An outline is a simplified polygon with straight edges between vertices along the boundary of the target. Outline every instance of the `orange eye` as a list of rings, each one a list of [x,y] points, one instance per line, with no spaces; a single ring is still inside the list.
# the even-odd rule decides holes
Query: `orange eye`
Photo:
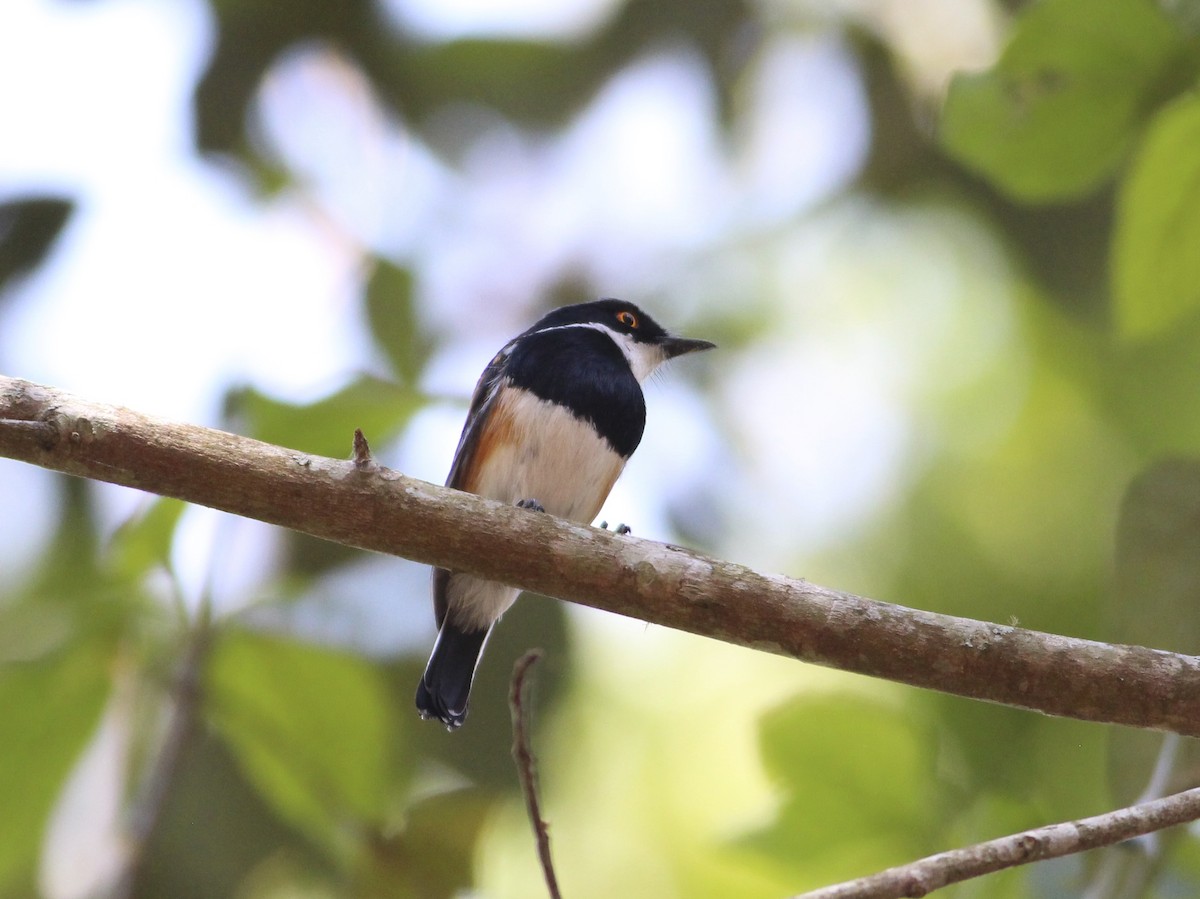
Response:
[[[638,328],[638,319],[631,311],[624,310],[616,313],[616,320],[621,324],[631,329]]]

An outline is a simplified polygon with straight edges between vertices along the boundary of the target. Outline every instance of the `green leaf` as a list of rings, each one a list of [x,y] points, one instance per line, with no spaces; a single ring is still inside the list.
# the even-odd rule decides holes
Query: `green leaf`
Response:
[[[393,783],[390,767],[399,733],[393,710],[394,703],[376,669],[359,657],[271,636],[239,631],[222,634],[210,655],[206,673],[206,708],[209,718],[228,742],[248,777],[280,815],[332,851],[348,849],[356,827],[381,822]]]
[[[1110,635],[1114,641],[1139,644],[1186,654],[1200,653],[1200,622],[1195,614],[1197,598],[1200,594],[1200,461],[1187,458],[1160,461],[1134,478],[1122,502],[1116,536],[1116,632]]]
[[[415,383],[429,355],[430,341],[421,331],[416,317],[413,296],[413,278],[408,270],[381,259],[377,265],[370,279],[365,296],[366,308],[372,336],[387,356],[395,371],[407,383]]]
[[[1195,614],[1197,598],[1200,594],[1200,461],[1192,459],[1167,459],[1153,465],[1132,480],[1121,504],[1116,534],[1113,630],[1107,637],[1115,642],[1136,644],[1187,654],[1200,653],[1200,622]],[[1111,735],[1109,779],[1119,802],[1132,801],[1148,784],[1162,748],[1163,735],[1115,728]],[[1192,770],[1200,756],[1200,743],[1187,739],[1179,748],[1174,771]]]
[[[32,660],[0,666],[0,810],[0,892],[17,877],[28,877],[43,837],[45,822],[66,778],[95,727],[109,690],[111,643],[101,640],[72,641],[60,650]]]
[[[928,849],[928,841],[938,814],[930,737],[900,710],[857,696],[839,694],[799,698],[763,717],[760,743],[765,770],[782,788],[783,798],[775,823],[741,841],[803,877],[806,883],[830,882],[917,856]]]
[[[147,504],[117,529],[112,538],[109,549],[108,560],[119,577],[138,578],[157,567],[169,568],[169,559],[176,526],[187,504],[171,498],[158,498]]]
[[[985,72],[958,75],[951,84],[941,125],[940,142],[950,154],[1017,199],[1040,202],[1078,198],[1094,189],[1111,176],[1124,157],[1161,82],[1179,65],[1184,43],[1177,29],[1152,0],[1046,0],[1029,6],[1017,20],[1012,38],[995,67]]]
[[[1155,120],[1121,189],[1114,243],[1114,291],[1120,332],[1131,337],[1145,337],[1162,331],[1196,308],[1200,298],[1200,178],[1200,98],[1191,95],[1166,107]]]
[[[39,197],[0,202],[0,292],[9,280],[37,266],[50,250],[73,210],[73,203],[66,199],[51,197]]]
[[[360,377],[332,395],[311,404],[297,405],[274,399],[253,388],[245,388],[230,396],[229,403],[233,411],[245,419],[244,427],[249,435],[261,440],[319,455],[345,459],[351,455],[354,430],[360,427],[372,443],[377,445],[400,432],[409,419],[425,402],[425,398],[414,391],[376,378]]]
[[[494,804],[493,797],[477,789],[462,789],[434,795],[420,800],[407,809],[404,831],[375,840],[359,875],[360,885],[355,895],[375,896],[418,897],[422,899],[451,899],[468,891],[474,885],[473,870],[478,840]]]

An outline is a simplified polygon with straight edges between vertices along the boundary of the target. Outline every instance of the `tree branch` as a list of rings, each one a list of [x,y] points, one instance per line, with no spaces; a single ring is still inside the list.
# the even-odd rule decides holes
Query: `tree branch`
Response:
[[[319,457],[215,430],[158,420],[123,408],[102,405],[20,380],[0,377],[0,455],[67,473],[175,497],[348,545],[464,572],[642,620],[813,663],[969,697],[1078,719],[1159,729],[1200,737],[1200,658],[1137,647],[1099,643],[890,605],[781,576],[765,574],[688,550],[539,515],[406,477],[390,470]]]
[[[550,899],[562,899],[552,859],[548,826],[541,814],[535,756],[532,749],[531,722],[532,713],[529,707],[527,684],[531,669],[541,659],[541,649],[532,649],[525,653],[515,664],[511,683],[509,700],[513,731],[512,755],[517,768],[518,778],[526,803],[526,808],[535,837],[539,860]]]
[[[169,698],[170,704],[166,726],[161,742],[151,760],[145,779],[132,803],[128,829],[125,862],[108,894],[108,899],[128,899],[136,894],[138,881],[143,877],[147,849],[157,829],[188,744],[194,736],[201,702],[201,671],[210,646],[210,607],[207,597],[199,615],[189,631],[183,657],[175,674]]]
[[[969,879],[1019,865],[1065,856],[1105,846],[1200,818],[1200,787],[1163,798],[1072,822],[1054,824],[967,847],[938,854],[867,877],[806,893],[795,899],[905,899],[924,896],[934,890]]]

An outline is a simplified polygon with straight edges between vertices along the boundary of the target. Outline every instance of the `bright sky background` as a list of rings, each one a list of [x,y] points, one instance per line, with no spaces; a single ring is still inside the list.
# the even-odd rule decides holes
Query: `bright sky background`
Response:
[[[32,0],[0,3],[0,83],[31,88],[0,92],[0,197],[63,190],[80,203],[50,262],[19,287],[0,313],[0,363],[7,372],[155,414],[215,425],[222,394],[231,383],[248,382],[285,399],[315,399],[358,371],[380,366],[358,312],[364,252],[380,252],[418,270],[422,316],[446,340],[426,379],[431,391],[465,397],[493,350],[537,314],[539,297],[566,270],[584,270],[606,293],[645,302],[667,323],[732,302],[777,319],[778,347],[762,346],[752,358],[724,350],[721,384],[749,479],[721,482],[727,512],[746,535],[746,561],[762,563],[784,548],[826,543],[889,495],[911,437],[905,407],[924,362],[960,333],[907,344],[872,337],[913,319],[911,306],[892,310],[823,278],[832,266],[850,266],[864,290],[880,290],[879,280],[828,238],[841,232],[852,246],[855,216],[875,212],[862,205],[779,234],[777,227],[832,195],[854,177],[868,147],[868,118],[857,67],[836,33],[799,32],[769,40],[749,69],[732,140],[719,134],[712,91],[699,61],[678,48],[644,56],[616,75],[558,137],[530,136],[497,119],[485,129],[488,137],[450,168],[388,116],[351,64],[317,46],[279,59],[256,105],[266,146],[304,185],[263,203],[232,170],[194,155],[189,96],[210,49],[213,23],[201,0],[113,0],[84,4]],[[696,470],[735,470],[703,404],[670,372],[650,386],[651,415],[646,438],[602,516],[635,522],[644,536],[671,537],[659,497],[694,483]],[[390,0],[393,19],[433,40],[466,34],[578,35],[613,13],[612,0],[520,0],[499,16],[484,0]],[[53,522],[46,482],[22,466],[0,465],[0,490],[32,512],[20,521],[0,516],[0,566],[20,565]],[[390,462],[417,476],[441,481],[461,423],[461,405],[424,413]],[[902,259],[913,302],[946,309],[960,286],[931,268],[927,290],[903,220],[875,228],[875,266]],[[213,522],[196,526],[194,559],[179,561],[193,590],[203,583]],[[107,519],[115,525],[142,499],[129,490],[104,490]],[[754,529],[757,502],[767,502],[786,525],[764,541]],[[230,592],[242,595],[249,585],[227,561]],[[951,240],[952,222],[920,237]],[[267,551],[244,536],[249,562]],[[743,284],[760,281],[763,297],[746,297]],[[724,282],[744,292],[721,296]]]
[[[231,172],[193,155],[189,97],[213,39],[208,9],[200,0],[111,0],[90,4],[8,0],[0,6],[0,80],[36,88],[1,92],[0,197],[63,190],[80,203],[51,260],[20,286],[0,316],[0,360],[7,372],[148,412],[214,424],[222,391],[232,382],[247,381],[284,398],[312,399],[373,361],[357,309],[362,248],[373,247],[420,264],[430,324],[452,338],[430,372],[431,389],[464,396],[497,344],[527,324],[541,291],[567,263],[582,262],[613,295],[671,287],[656,283],[734,217],[772,217],[788,212],[851,175],[864,145],[865,119],[853,69],[835,42],[776,46],[765,60],[760,103],[774,114],[751,117],[740,164],[730,170],[715,131],[713,100],[696,61],[680,54],[645,58],[612,81],[558,141],[530,140],[501,125],[488,145],[453,173],[383,115],[365,83],[335,58],[315,50],[282,59],[261,95],[264,132],[280,157],[309,178],[310,193],[291,191],[265,205]],[[609,14],[610,3],[520,3],[499,27],[473,3],[392,3],[397,19],[432,36],[489,31],[564,34]],[[51,524],[45,482],[21,466],[3,465],[0,488],[34,513],[29,520],[0,519],[15,559],[27,557]],[[421,417],[438,434],[412,433],[402,460],[411,473],[440,481],[459,426],[460,409]],[[119,520],[141,499],[129,491],[105,490],[109,518]],[[654,515],[624,496],[621,513],[655,534]],[[780,122],[798,125],[803,166],[787,156],[794,149],[779,139]],[[805,92],[779,93],[780,75],[814,85]],[[654,435],[666,411],[653,416],[642,455],[653,455]],[[784,191],[772,172],[805,172]],[[650,392],[673,393],[669,377]]]
[[[170,418],[216,425],[225,389],[246,381],[287,400],[315,399],[364,369],[383,370],[359,315],[364,258],[376,251],[418,271],[422,317],[445,341],[425,376],[431,392],[466,398],[483,364],[508,337],[530,324],[545,290],[566,270],[584,270],[604,292],[644,303],[670,328],[733,311],[761,316],[772,336],[748,349],[721,348],[712,395],[698,396],[686,377],[687,359],[648,386],[649,420],[645,439],[600,517],[631,523],[639,536],[672,539],[667,504],[702,493],[695,508],[727,522],[733,559],[772,568],[829,544],[893,496],[921,451],[916,412],[931,391],[952,390],[1004,353],[1015,371],[1012,279],[1001,254],[978,224],[942,207],[900,209],[866,197],[831,203],[862,165],[870,138],[863,87],[852,55],[835,32],[801,31],[769,40],[747,74],[734,134],[720,133],[712,91],[699,60],[676,47],[649,53],[614,76],[560,135],[530,136],[499,120],[484,123],[487,137],[450,167],[387,115],[352,65],[317,47],[280,59],[260,91],[257,112],[265,145],[303,184],[264,203],[232,170],[194,155],[190,95],[210,51],[213,23],[202,0],[0,0],[0,199],[60,191],[79,203],[52,256],[0,306],[0,371]],[[292,609],[291,627],[382,654],[429,641],[410,625],[418,608],[427,627],[427,569],[389,559],[368,558]],[[576,38],[612,14],[615,0],[388,0],[393,20],[432,40],[487,33]],[[176,558],[188,594],[198,594],[218,556],[217,605],[235,609],[267,576],[276,538],[268,527],[197,509],[187,512]],[[50,532],[56,513],[51,477],[16,463],[0,462],[0,573],[11,583]],[[420,478],[443,480],[461,425],[464,405],[449,402],[424,411],[384,461]],[[102,513],[113,526],[146,499],[133,491],[105,488]],[[106,727],[88,764],[119,770],[122,750]],[[87,839],[65,834],[51,844],[70,848],[72,865],[48,863],[49,878],[82,862]],[[979,10],[987,4],[922,0],[919,9]],[[646,628],[607,616],[596,631]],[[119,797],[111,796],[91,813],[115,815]],[[97,843],[96,865],[112,862],[112,847]],[[72,895],[69,881],[50,890],[59,899]],[[92,773],[92,783],[122,782]]]
[[[746,354],[724,349],[716,402],[736,431],[721,438],[706,408],[671,371],[651,385],[648,435],[602,516],[635,522],[644,536],[670,537],[661,498],[695,484],[696,471],[730,471],[718,492],[751,563],[768,564],[779,552],[829,542],[891,494],[913,443],[909,408],[946,353],[965,346],[978,367],[1005,343],[1004,302],[983,296],[981,310],[963,307],[961,267],[996,265],[987,236],[944,216],[923,217],[921,226],[865,202],[798,219],[851,181],[865,157],[869,136],[865,99],[855,61],[834,31],[783,32],[766,43],[746,73],[733,135],[720,134],[712,91],[699,60],[676,47],[642,56],[613,78],[559,136],[532,136],[497,120],[484,122],[486,137],[450,168],[387,114],[353,66],[320,46],[293,51],[276,62],[256,105],[266,150],[296,174],[300,185],[264,203],[234,171],[194,155],[189,97],[211,47],[213,22],[202,0],[106,0],[94,3],[6,0],[0,7],[0,83],[30,87],[0,92],[0,197],[63,190],[79,204],[51,259],[19,287],[0,312],[0,366],[10,373],[156,414],[214,425],[227,386],[246,381],[285,399],[315,399],[365,368],[383,371],[359,315],[364,254],[378,251],[419,273],[421,315],[445,341],[425,380],[434,393],[465,397],[493,350],[537,315],[539,298],[566,270],[584,270],[605,293],[647,303],[667,325],[732,304],[772,321],[776,339]],[[613,0],[520,0],[500,15],[484,0],[389,0],[395,21],[434,40],[466,34],[578,35],[612,14]],[[0,465],[0,490],[31,512],[20,521],[0,516],[0,566],[19,566],[53,522],[46,481],[22,466]],[[419,477],[442,480],[462,421],[460,404],[424,413],[388,461]],[[922,0],[911,15],[934,24],[952,14],[968,50],[981,40],[984,5]],[[195,558],[180,561],[193,590],[204,581],[212,521],[194,533]],[[104,512],[113,525],[143,500],[130,490],[104,490]],[[898,29],[882,5],[861,11],[871,28]],[[764,502],[785,526],[759,535]],[[266,551],[247,537],[235,540],[253,561]],[[248,588],[227,562],[232,594]],[[892,336],[914,322],[921,325],[903,342]],[[991,322],[972,336],[958,328]]]

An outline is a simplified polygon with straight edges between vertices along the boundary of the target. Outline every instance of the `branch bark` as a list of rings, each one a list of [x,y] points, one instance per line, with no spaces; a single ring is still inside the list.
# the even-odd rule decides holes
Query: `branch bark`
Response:
[[[1054,824],[974,845],[941,853],[864,878],[804,893],[794,899],[906,899],[925,896],[936,889],[1011,867],[1068,855],[1106,846],[1200,818],[1200,787],[1173,795],[1072,822]]]
[[[127,409],[89,402],[58,390],[0,376],[0,454],[50,469],[165,495],[292,529],[357,548],[387,553],[500,581],[595,608],[809,662],[922,687],[1066,717],[1200,735],[1200,658],[1139,647],[1106,644],[901,607],[750,569],[675,546],[625,536],[525,511],[406,477],[396,471],[314,456],[216,430],[159,420]]]
[[[536,760],[532,747],[531,723],[532,713],[528,697],[528,679],[532,669],[542,656],[541,649],[532,649],[525,653],[514,665],[509,698],[513,732],[512,755],[517,768],[519,782],[525,799],[527,812],[535,838],[539,860],[550,899],[562,899],[552,858],[548,825],[541,813]]]

